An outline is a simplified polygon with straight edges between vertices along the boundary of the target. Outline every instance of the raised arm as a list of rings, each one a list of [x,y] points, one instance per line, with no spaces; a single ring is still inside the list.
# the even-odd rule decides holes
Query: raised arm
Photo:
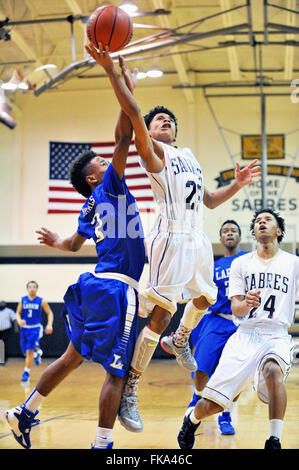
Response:
[[[41,244],[64,251],[68,251],[75,252],[79,250],[87,239],[83,237],[76,232],[71,236],[62,240],[57,234],[52,232],[43,226],[41,229],[35,232],[39,235],[38,239]]]
[[[118,120],[115,130],[115,138],[116,144],[122,136],[126,135],[132,137],[133,128],[130,120],[125,112],[121,109]],[[124,62],[119,58],[119,62],[121,67],[122,74],[124,78],[125,83],[127,87],[133,95],[137,82],[137,74],[139,70],[135,69],[132,74]]]
[[[257,182],[259,180],[255,179],[260,175],[260,166],[255,166],[258,160],[256,159],[250,163],[241,170],[238,162],[236,163],[235,176],[235,180],[228,186],[220,189],[212,193],[205,189],[203,201],[206,207],[213,209],[230,199],[234,195],[243,187],[253,182]]]
[[[135,133],[135,144],[138,152],[146,168],[150,172],[160,172],[163,168],[164,165],[161,159],[161,154],[158,156],[155,151],[153,143],[149,135],[140,109],[135,99],[130,91],[115,68],[113,61],[108,52],[108,47],[104,51],[101,44],[99,44],[99,51],[91,45],[85,47],[88,53],[93,57],[96,62],[104,68],[108,76],[116,96],[122,109],[130,119]],[[120,66],[124,68],[125,64],[123,58],[120,58]],[[157,142],[155,147],[159,149]],[[160,152],[162,147],[161,145]]]
[[[125,171],[128,153],[133,134],[133,129],[132,124],[129,118],[122,109],[121,109],[115,130],[115,140],[116,144],[113,155],[112,160],[112,164],[120,180],[122,179]],[[126,85],[133,95],[133,93],[136,83],[137,69],[132,76],[128,70],[126,70],[126,75],[123,74],[125,79]]]

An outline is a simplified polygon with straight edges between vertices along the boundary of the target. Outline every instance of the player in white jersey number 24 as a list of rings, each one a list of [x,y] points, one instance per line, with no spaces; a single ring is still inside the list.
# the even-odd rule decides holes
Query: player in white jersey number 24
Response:
[[[285,382],[291,368],[293,344],[292,337],[287,333],[294,320],[296,292],[299,280],[299,257],[280,250],[279,245],[284,235],[285,226],[284,221],[277,213],[270,209],[262,209],[256,212],[251,223],[251,230],[257,242],[257,249],[234,260],[231,266],[229,285],[229,295],[234,321],[240,326],[229,339],[224,348],[218,366],[201,394],[203,398],[198,401],[193,411],[184,418],[178,437],[179,448],[188,449],[193,448],[195,441],[195,432],[201,420],[222,410],[243,390],[247,387],[250,381],[254,381],[254,387],[260,400],[269,405],[269,437],[265,443],[265,449],[280,449],[283,423],[287,401]]]

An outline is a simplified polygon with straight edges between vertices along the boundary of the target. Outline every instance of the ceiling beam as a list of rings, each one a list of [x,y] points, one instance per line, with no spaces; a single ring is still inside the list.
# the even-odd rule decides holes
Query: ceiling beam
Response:
[[[42,65],[42,64],[36,53],[32,48],[27,42],[23,36],[23,35],[19,33],[16,29],[12,29],[10,32],[11,39],[19,48],[24,54],[25,55],[27,59],[33,60],[36,62],[36,66],[38,66]],[[6,15],[3,11],[1,7],[0,10],[0,16],[4,17],[5,19]]]
[[[71,11],[74,16],[84,16],[83,12],[80,6],[77,1],[78,0],[64,0],[67,5],[70,9]],[[82,37],[82,41],[83,55],[86,59],[87,53],[84,46],[87,42],[87,37],[85,24],[78,20],[79,26],[83,34]]]
[[[284,77],[286,80],[290,80],[293,78],[294,56],[294,47],[289,45],[287,46],[286,47],[285,55],[284,72]],[[289,11],[288,13],[287,11],[287,22],[286,20],[287,25],[295,27],[296,25],[296,15],[293,13]],[[288,0],[287,7],[290,9],[295,10],[296,8],[296,0]],[[287,37],[286,35],[287,40],[295,40],[295,35],[293,34],[287,34]]]
[[[182,85],[190,85],[190,81],[188,75],[184,62],[181,56],[175,54],[172,58],[178,74],[179,79]],[[170,29],[174,27],[171,23],[171,19],[167,16],[162,16],[157,18],[157,19],[162,27]],[[184,89],[184,93],[186,97],[188,103],[195,103],[194,92],[190,89]],[[151,1],[155,10],[164,9],[163,0],[151,0]],[[173,51],[175,52],[178,48],[174,45]]]
[[[240,80],[241,75],[240,72],[239,64],[236,47],[232,46],[233,47],[228,47],[227,51],[232,80]],[[226,13],[222,15],[223,23],[225,27],[232,27],[232,13]],[[231,0],[220,0],[220,7],[223,12],[227,10],[231,9]],[[227,34],[226,39],[228,41],[233,40],[233,36]]]
[[[29,9],[33,20],[36,19],[37,15],[37,13],[33,0],[24,0],[24,2],[28,9]],[[47,38],[54,46],[54,38],[50,36],[50,35],[47,28],[44,23],[40,22],[42,23],[38,23],[40,26],[43,32],[47,37]],[[36,24],[33,24],[33,27],[36,28]]]

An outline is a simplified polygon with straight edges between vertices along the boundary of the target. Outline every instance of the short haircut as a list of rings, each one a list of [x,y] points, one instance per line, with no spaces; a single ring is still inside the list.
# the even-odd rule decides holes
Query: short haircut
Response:
[[[4,310],[5,309],[7,305],[5,301],[0,301],[0,311]]]
[[[177,134],[177,119],[173,112],[167,108],[163,106],[156,106],[156,107],[152,109],[144,116],[144,120],[147,128],[149,129],[151,121],[152,121],[156,114],[165,113],[163,114],[168,114],[173,120],[175,124],[175,137]]]
[[[227,223],[233,224],[237,226],[239,233],[240,238],[241,236],[241,229],[239,225],[236,221],[232,219],[227,219],[229,220],[224,221],[220,228],[219,235],[220,233],[220,237],[221,235],[222,229],[224,225],[229,224]]]
[[[258,216],[262,213],[270,213],[275,219],[279,228],[280,228],[282,232],[280,236],[278,236],[278,242],[279,244],[282,240],[284,236],[285,232],[285,222],[283,218],[276,212],[273,209],[269,208],[264,208],[266,209],[261,209],[255,212],[255,213],[251,222],[250,229],[251,232],[254,237],[254,228],[255,222]]]
[[[28,282],[27,281],[26,288],[28,288],[29,284],[34,283],[38,289],[38,283],[35,281],[33,280]]]
[[[75,190],[82,195],[87,198],[91,195],[92,191],[86,180],[86,176],[88,167],[92,159],[98,156],[95,152],[90,150],[86,150],[76,157],[69,167],[69,175],[70,181]]]

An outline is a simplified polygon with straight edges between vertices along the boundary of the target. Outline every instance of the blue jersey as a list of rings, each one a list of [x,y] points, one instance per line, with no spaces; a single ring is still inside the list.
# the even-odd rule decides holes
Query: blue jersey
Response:
[[[22,319],[26,320],[26,325],[38,325],[41,323],[42,307],[41,307],[43,299],[37,296],[33,299],[31,299],[27,296],[23,296],[21,300],[22,306],[22,315],[21,313]]]
[[[216,303],[209,308],[209,312],[217,314],[218,313],[231,314],[231,302],[228,298],[228,292],[229,280],[230,268],[232,263],[234,259],[248,252],[240,251],[240,252],[230,257],[222,257],[214,262],[214,281],[218,288],[218,292],[217,299]]]
[[[113,272],[127,275],[138,282],[143,270],[145,259],[144,236],[139,213],[136,207],[135,199],[128,189],[124,176],[121,181],[111,163],[105,172],[102,184],[98,185],[82,207],[78,221],[78,234],[88,239],[93,238],[96,245],[96,249],[99,260],[95,269],[95,273]]]

